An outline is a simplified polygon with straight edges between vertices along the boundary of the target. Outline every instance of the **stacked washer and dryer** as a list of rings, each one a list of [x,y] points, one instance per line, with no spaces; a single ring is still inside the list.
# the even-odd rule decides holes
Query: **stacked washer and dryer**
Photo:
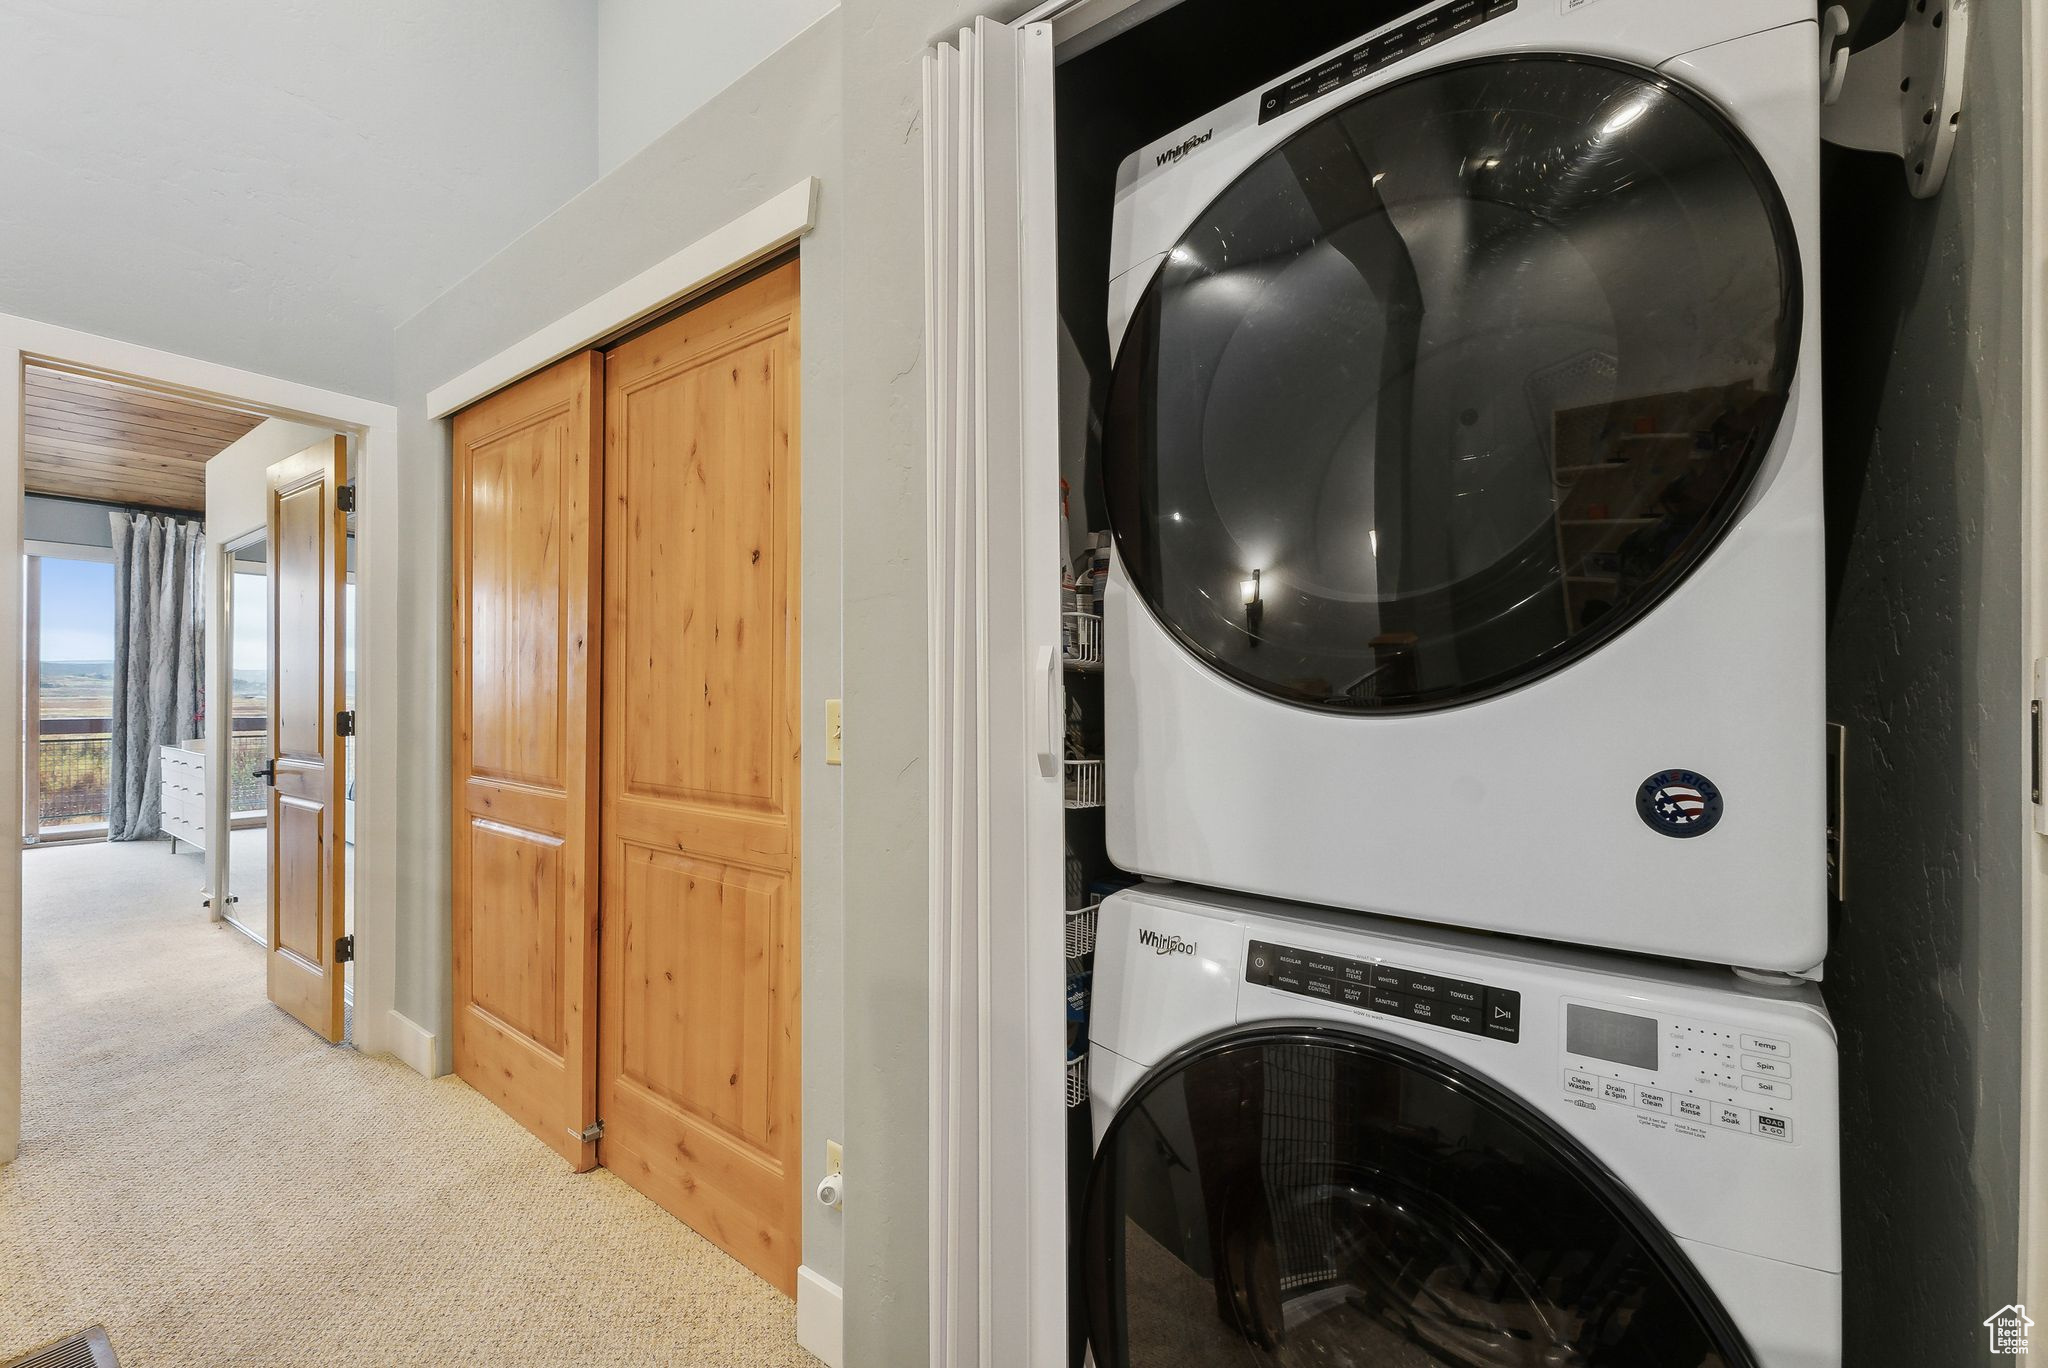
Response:
[[[1811,0],[1444,0],[1244,95],[1126,159],[1115,199],[1102,477],[1116,553],[1104,607],[1107,838],[1113,862],[1149,882],[1107,900],[1098,930],[1089,1063],[1096,1154],[1077,1240],[1096,1364],[1675,1368],[1840,1368],[1840,1246],[1835,1038],[1812,980],[1826,951],[1822,522],[1818,310],[1819,44]]]

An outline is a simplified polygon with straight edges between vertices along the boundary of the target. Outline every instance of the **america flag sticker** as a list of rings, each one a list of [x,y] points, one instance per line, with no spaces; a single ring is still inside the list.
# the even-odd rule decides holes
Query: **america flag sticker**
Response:
[[[1678,838],[1687,838],[1705,834],[1719,822],[1723,809],[1722,794],[1711,781],[1697,772],[1674,769],[1652,774],[1640,785],[1637,796],[1637,809],[1645,824],[1660,834]]]

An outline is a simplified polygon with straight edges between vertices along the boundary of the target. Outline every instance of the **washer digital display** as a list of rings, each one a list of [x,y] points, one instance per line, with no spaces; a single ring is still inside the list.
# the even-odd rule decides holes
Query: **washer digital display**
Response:
[[[1658,1069],[1658,1021],[1654,1019],[1574,1004],[1566,1004],[1566,1049],[1571,1054],[1650,1071]]]

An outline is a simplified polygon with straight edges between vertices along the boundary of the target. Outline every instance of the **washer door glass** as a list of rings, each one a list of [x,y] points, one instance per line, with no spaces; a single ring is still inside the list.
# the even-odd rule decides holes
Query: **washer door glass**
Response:
[[[1205,210],[1159,268],[1118,345],[1105,422],[1103,474],[1121,566],[1151,611],[1196,656],[1243,684],[1289,702],[1348,713],[1453,706],[1525,683],[1588,651],[1645,612],[1714,547],[1764,460],[1785,410],[1799,344],[1801,285],[1792,222],[1766,167],[1740,133],[1705,100],[1651,72],[1581,58],[1495,58],[1442,68],[1366,95],[1306,125],[1250,167]]]
[[[1099,1368],[1250,1368],[1254,1365],[1353,1365],[1369,1368],[1751,1368],[1753,1360],[1717,1302],[1642,1206],[1571,1139],[1524,1107],[1443,1063],[1389,1041],[1290,1027],[1231,1039],[1191,1055],[1148,1080],[1114,1119],[1098,1152],[1080,1232],[1089,1334]]]

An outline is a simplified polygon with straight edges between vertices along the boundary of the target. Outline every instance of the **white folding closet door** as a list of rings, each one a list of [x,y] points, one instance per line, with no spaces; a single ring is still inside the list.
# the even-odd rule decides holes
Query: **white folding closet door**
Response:
[[[1064,697],[1060,663],[1052,29],[1044,23],[1012,28],[984,19],[926,56],[928,431],[931,587],[931,807],[932,1141],[931,1352],[933,1364],[1030,1368],[1063,1364],[1067,1354],[1062,752]]]

